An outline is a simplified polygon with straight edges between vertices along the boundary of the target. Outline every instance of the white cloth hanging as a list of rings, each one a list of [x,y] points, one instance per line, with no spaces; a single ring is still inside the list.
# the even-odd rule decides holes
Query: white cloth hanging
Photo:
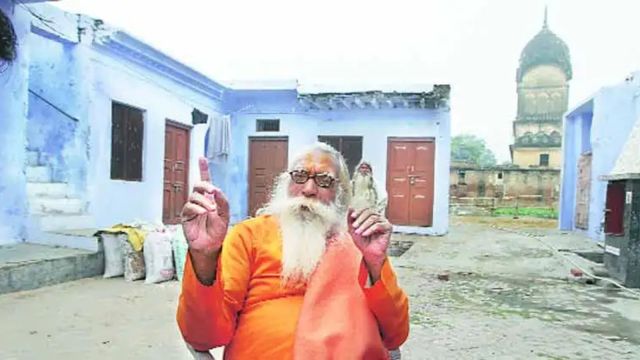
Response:
[[[206,156],[210,161],[219,163],[222,162],[226,162],[230,153],[231,141],[231,115],[218,115],[211,118],[209,126],[209,132]]]

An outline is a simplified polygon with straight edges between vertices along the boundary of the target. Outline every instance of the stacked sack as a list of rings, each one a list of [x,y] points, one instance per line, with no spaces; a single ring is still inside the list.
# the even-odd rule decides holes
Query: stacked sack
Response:
[[[186,241],[180,226],[168,226],[143,223],[135,223],[131,224],[120,224],[101,230],[96,233],[102,240],[105,257],[105,265],[104,278],[123,276],[126,281],[145,279],[145,283],[158,283],[174,279],[176,274],[176,266],[178,270],[178,278],[181,279],[186,255]]]
[[[144,242],[143,252],[144,254],[144,263],[146,271],[145,283],[158,283],[174,279],[175,271],[173,260],[172,241],[173,235],[171,231],[165,231],[163,232],[150,232]]]
[[[176,230],[174,231],[173,244],[173,248],[175,263],[177,277],[179,281],[182,281],[182,277],[184,272],[184,266],[186,259],[187,254],[188,246],[183,230],[180,226],[176,226]]]

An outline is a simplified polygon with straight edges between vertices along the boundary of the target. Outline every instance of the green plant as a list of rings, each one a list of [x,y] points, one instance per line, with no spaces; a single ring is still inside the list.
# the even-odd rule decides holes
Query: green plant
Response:
[[[522,207],[524,208],[507,207],[502,208],[496,208],[493,212],[493,216],[523,216],[541,218],[550,219],[554,219],[558,217],[558,212],[556,209],[550,208]]]
[[[15,60],[17,53],[16,54],[17,38],[13,26],[9,18],[0,9],[0,67],[5,63],[10,63]]]

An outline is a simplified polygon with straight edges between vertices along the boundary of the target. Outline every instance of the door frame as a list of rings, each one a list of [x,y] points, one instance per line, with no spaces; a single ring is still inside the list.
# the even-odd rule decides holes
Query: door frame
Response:
[[[186,124],[167,118],[165,120],[165,125],[168,125],[180,128],[186,130],[190,133],[193,127],[192,125]]]
[[[185,183],[185,187],[183,190],[186,194],[187,201],[190,189],[189,176],[190,170],[191,142],[192,130],[193,126],[175,121],[165,117],[165,134],[169,126],[183,130],[187,131],[186,156],[184,171],[186,176]],[[163,170],[162,182],[162,187],[163,195],[162,199],[163,203],[163,210],[164,208],[164,188],[165,176]],[[162,221],[164,224],[164,212],[162,215]],[[164,170],[164,156],[165,156],[163,152],[163,168]],[[166,139],[165,137],[164,145],[166,150]]]
[[[251,212],[252,196],[252,179],[251,175],[253,164],[251,153],[251,145],[252,141],[285,141],[287,146],[286,150],[287,160],[286,158],[287,165],[289,160],[289,136],[283,135],[281,136],[248,136],[247,147],[247,161],[248,165],[247,172],[247,216],[250,217],[252,216]]]
[[[388,199],[387,212],[389,211],[391,199],[389,186],[391,185],[391,173],[390,168],[391,148],[390,144],[393,142],[407,142],[411,143],[420,142],[430,142],[434,144],[433,180],[432,211],[432,215],[431,228],[435,220],[436,197],[437,157],[437,144],[436,137],[409,137],[389,136],[387,139],[387,148],[386,171],[385,177],[386,179],[386,184],[385,188],[387,192]],[[403,226],[415,226],[413,225],[400,225]]]
[[[576,194],[575,198],[573,220],[575,229],[581,230],[585,231],[589,229],[590,221],[589,217],[591,193],[593,182],[592,174],[593,166],[593,154],[591,150],[578,155],[576,166],[576,177],[575,190]],[[584,158],[588,158],[588,176],[587,189],[582,189],[580,180],[581,160]],[[581,190],[585,192],[586,197],[584,205],[584,209],[585,223],[583,227],[578,221],[580,200]],[[605,208],[606,206],[606,198],[605,200]]]
[[[340,144],[339,148],[334,149],[343,155],[349,176],[351,179],[353,176],[353,172],[355,171],[355,167],[361,162],[363,161],[364,155],[364,135],[317,135],[316,138],[318,142],[322,142],[321,138],[332,138],[340,140],[339,144]],[[347,161],[348,160],[342,150],[342,145],[344,139],[351,140],[360,140],[360,159],[354,164],[348,164]]]
[[[391,141],[396,141],[415,142],[434,142],[435,144],[436,138],[434,137],[402,137],[391,136],[387,137],[388,143]]]

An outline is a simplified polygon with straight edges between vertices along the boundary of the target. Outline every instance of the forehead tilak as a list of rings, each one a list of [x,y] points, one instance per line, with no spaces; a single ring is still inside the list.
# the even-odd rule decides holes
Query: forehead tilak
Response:
[[[300,168],[304,169],[308,171],[317,173],[326,172],[334,172],[335,170],[333,158],[327,153],[322,152],[320,153],[312,153],[306,154],[298,166]]]

